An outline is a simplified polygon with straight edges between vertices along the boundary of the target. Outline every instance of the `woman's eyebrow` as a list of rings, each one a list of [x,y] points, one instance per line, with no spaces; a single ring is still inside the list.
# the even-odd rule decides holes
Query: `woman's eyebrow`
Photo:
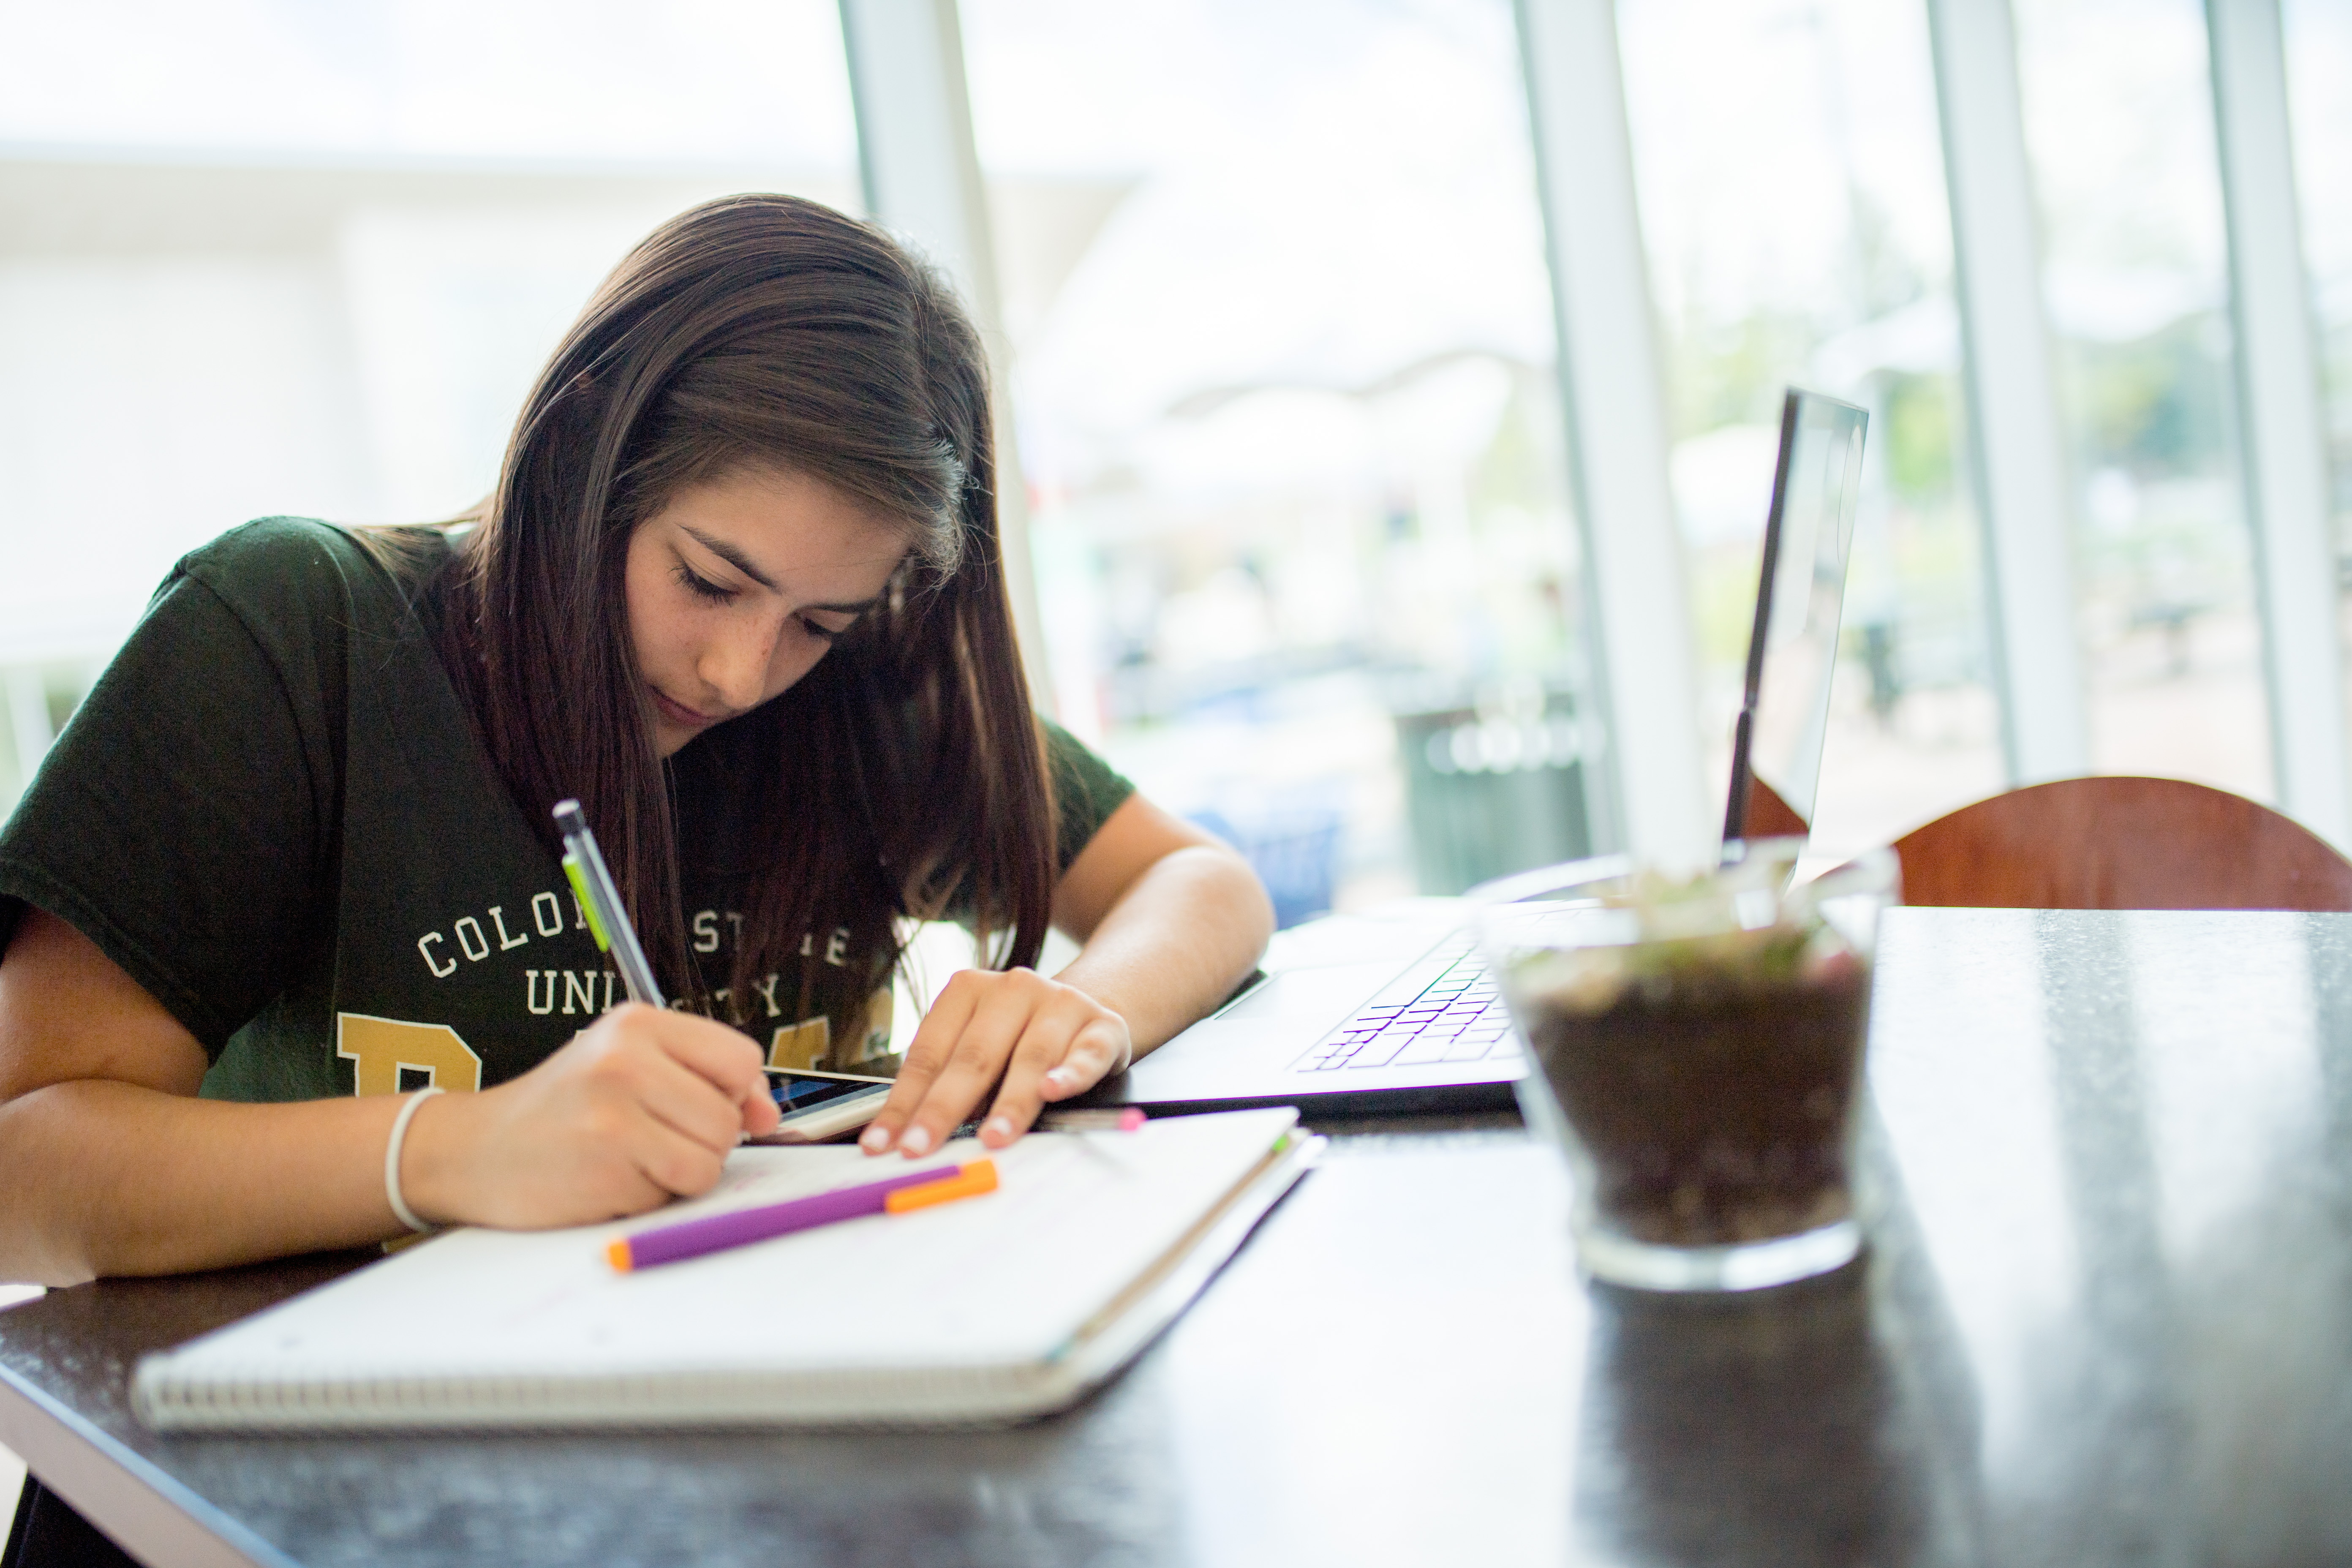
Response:
[[[776,583],[755,566],[740,550],[727,542],[713,537],[688,524],[678,523],[679,529],[708,550],[756,583],[772,592],[781,592]]]
[[[782,592],[776,583],[754,566],[740,550],[727,542],[713,537],[688,524],[680,523],[678,527],[705,548],[771,592]],[[819,604],[803,606],[803,610],[839,614],[855,616],[865,613],[882,602],[882,595],[860,602]]]

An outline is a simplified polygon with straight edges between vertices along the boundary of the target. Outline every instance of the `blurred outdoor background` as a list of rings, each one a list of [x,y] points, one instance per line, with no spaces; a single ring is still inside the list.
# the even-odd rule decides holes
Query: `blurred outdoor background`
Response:
[[[1590,810],[1607,729],[1595,664],[1521,33],[1509,0],[961,1],[963,60],[1003,303],[994,332],[1011,390],[1051,705],[1151,794],[1244,844],[1293,919],[1580,854],[1611,836]],[[354,521],[445,517],[484,494],[527,383],[597,279],[643,231],[699,198],[758,187],[861,207],[860,148],[841,14],[832,0],[221,0],[0,4],[0,810],[5,808],[176,555],[249,517],[287,511]],[[1615,11],[1636,200],[1657,336],[1708,800],[1719,800],[1784,386],[1810,385],[1870,410],[1865,482],[1814,847],[1854,852],[2010,783],[1977,498],[1937,72],[1925,0],[1619,0]],[[2273,799],[2271,723],[2234,404],[2229,267],[2204,10],[2191,0],[2013,0],[2017,78],[2067,458],[2077,618],[2094,769],[2171,774]],[[2352,212],[2325,198],[2352,174],[2352,0],[2285,0],[2292,128],[2342,525],[2352,508]]]

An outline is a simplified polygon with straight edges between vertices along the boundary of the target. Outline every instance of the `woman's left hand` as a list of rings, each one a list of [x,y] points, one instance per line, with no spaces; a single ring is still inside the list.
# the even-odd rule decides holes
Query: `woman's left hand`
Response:
[[[989,1148],[1003,1148],[1027,1131],[1045,1103],[1074,1096],[1130,1062],[1133,1049],[1128,1023],[1117,1013],[1077,988],[1020,968],[1003,972],[966,970],[952,976],[919,1027],[883,1109],[859,1141],[869,1154],[896,1148],[910,1157],[930,1153],[995,1090],[995,1099],[979,1136]]]

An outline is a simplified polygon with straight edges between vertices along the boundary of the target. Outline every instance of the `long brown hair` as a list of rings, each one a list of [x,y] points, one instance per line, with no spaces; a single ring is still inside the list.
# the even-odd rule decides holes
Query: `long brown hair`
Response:
[[[509,790],[551,845],[551,805],[580,798],[659,974],[677,995],[703,994],[687,943],[671,792],[628,632],[623,569],[631,531],[683,488],[758,468],[797,469],[907,526],[909,549],[887,597],[784,695],[704,738],[723,747],[755,804],[730,858],[757,868],[733,964],[735,997],[770,971],[800,972],[804,1016],[825,1013],[839,1042],[899,955],[894,915],[936,916],[951,899],[972,918],[993,963],[1034,964],[1045,931],[1055,874],[1053,799],[1013,631],[997,529],[992,429],[983,349],[945,280],[878,229],[803,199],[755,194],[709,202],[662,226],[622,261],[560,345],[524,405],[480,525],[458,547],[445,620],[445,659]],[[820,962],[834,929],[848,928],[847,963]]]

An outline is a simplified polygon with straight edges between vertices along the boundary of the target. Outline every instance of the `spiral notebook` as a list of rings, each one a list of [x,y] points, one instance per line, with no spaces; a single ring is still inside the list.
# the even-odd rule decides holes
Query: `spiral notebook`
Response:
[[[959,1425],[1013,1421],[1062,1408],[1117,1371],[1177,1316],[1314,1159],[1322,1141],[1298,1133],[1291,1109],[1156,1120],[1136,1131],[1034,1133],[994,1155],[998,1192],[906,1215],[859,1218],[637,1273],[616,1274],[604,1259],[611,1240],[643,1228],[870,1181],[881,1166],[852,1148],[742,1148],[713,1194],[632,1222],[541,1232],[455,1229],[137,1365],[131,1394],[140,1419],[158,1429],[259,1430],[644,1426]],[[951,1165],[984,1152],[954,1142],[922,1164]]]

